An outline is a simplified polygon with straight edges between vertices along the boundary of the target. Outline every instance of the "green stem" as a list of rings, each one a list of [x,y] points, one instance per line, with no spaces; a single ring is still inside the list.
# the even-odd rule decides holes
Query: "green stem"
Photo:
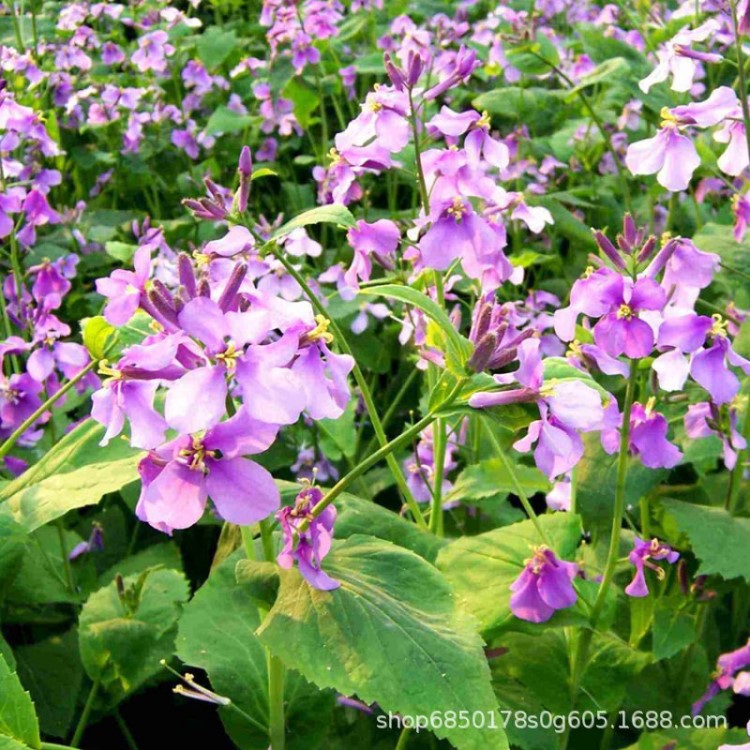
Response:
[[[552,546],[542,527],[538,517],[533,508],[517,476],[513,467],[493,430],[487,417],[483,417],[485,429],[502,464],[510,477],[514,490],[530,520],[532,521],[540,537],[547,546],[551,548]]]
[[[409,119],[411,127],[415,153],[415,158],[417,173],[420,198],[423,210],[426,216],[429,212],[429,196],[422,162],[416,114],[411,90],[410,89],[408,95],[410,108]]]
[[[259,525],[260,525],[262,545],[265,559],[271,562],[275,561],[276,555],[275,547],[272,534],[271,524],[268,518],[261,520]]]
[[[136,742],[120,712],[117,708],[114,713],[115,720],[118,725],[118,727],[130,750],[139,750]]]
[[[247,526],[240,527],[243,546],[244,551],[247,559],[253,561],[257,559],[255,552],[254,539],[252,532],[252,527]]]
[[[571,708],[575,709],[584,672],[587,664],[589,651],[595,628],[604,607],[609,588],[613,579],[619,555],[622,522],[625,509],[625,490],[627,474],[630,432],[630,421],[637,383],[638,369],[638,360],[632,360],[624,403],[618,460],[614,507],[609,549],[602,579],[597,596],[592,607],[590,618],[590,628],[583,630],[571,653]],[[567,731],[563,738],[562,749],[567,748],[569,735]]]
[[[271,743],[270,750],[284,750],[285,742],[284,703],[284,666],[278,657],[271,655],[269,650],[268,655],[268,678],[269,700],[269,735]]]
[[[341,350],[352,358],[354,362],[352,373],[360,391],[378,441],[382,447],[387,445],[388,441],[381,421],[378,415],[371,392],[364,376],[343,333],[335,321],[330,318],[330,327]],[[417,503],[409,489],[402,471],[396,459],[389,452],[385,455],[387,463],[396,481],[398,487],[418,525],[423,529],[427,529],[427,525]],[[328,318],[328,312],[301,275],[277,249],[273,244],[270,250],[303,290],[316,312]]]
[[[71,745],[76,746],[80,743],[88,723],[96,698],[99,689],[101,677],[98,677],[93,683],[83,709],[82,713],[71,740]]]
[[[412,730],[408,727],[404,727],[400,734],[396,745],[394,750],[404,750],[407,746]]]
[[[92,360],[89,364],[63,386],[53,395],[49,398],[28,418],[14,431],[0,447],[0,460],[11,450],[18,440],[42,415],[74,386],[88,374],[98,364],[98,360]]]
[[[313,508],[311,512],[312,517],[317,517],[327,507],[351,484],[360,476],[379,461],[384,458],[403,445],[407,444],[437,418],[437,413],[451,404],[458,395],[463,385],[464,380],[460,380],[456,385],[445,401],[400,435],[387,443],[361,463],[339,481]],[[305,531],[309,525],[309,520],[303,520],[299,527],[300,532]]]
[[[442,504],[442,490],[446,445],[446,430],[445,421],[439,418],[435,422],[433,429],[434,464],[431,510],[429,526],[430,530],[439,537],[443,537],[444,529],[444,522]]]

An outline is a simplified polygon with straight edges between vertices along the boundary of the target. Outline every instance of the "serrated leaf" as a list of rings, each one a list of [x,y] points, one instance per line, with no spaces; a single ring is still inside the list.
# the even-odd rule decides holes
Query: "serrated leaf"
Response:
[[[4,502],[16,521],[28,531],[32,531],[62,516],[70,510],[98,503],[103,495],[118,490],[127,484],[138,479],[137,464],[140,452],[133,449],[123,439],[114,439],[102,448],[99,443],[104,433],[104,427],[89,418],[64,437],[38,462],[17,478],[0,489],[0,502]]]
[[[510,609],[511,585],[521,573],[533,547],[544,543],[532,521],[527,520],[474,536],[457,539],[439,553],[437,565],[452,586],[461,608],[478,619],[483,633],[487,633],[510,627],[524,627],[523,622],[514,617]],[[570,561],[574,558],[582,533],[580,518],[576,514],[559,513],[540,517],[539,521],[558,557]],[[568,624],[569,610],[560,610],[553,617],[549,625]]]
[[[750,583],[750,519],[734,517],[722,508],[696,505],[668,498],[661,501],[668,514],[674,518],[680,530],[687,535],[694,554],[701,564],[697,575],[718,575],[727,580],[741,577]]]
[[[188,600],[188,583],[183,574],[173,570],[152,569],[143,584],[137,608],[131,613],[122,605],[115,582],[100,589],[89,597],[81,612],[79,620],[79,641],[81,658],[85,671],[92,680],[100,680],[108,702],[117,703],[142,685],[161,670],[160,659],[169,659],[173,652],[178,620],[182,606]],[[123,580],[126,589],[138,581],[139,576],[131,576]]]
[[[342,583],[340,588],[326,593],[310,588],[297,570],[281,571],[281,586],[277,600],[257,632],[260,639],[276,656],[319,686],[333,688],[346,695],[355,695],[368,704],[376,701],[383,710],[415,715],[447,710],[481,712],[487,717],[497,709],[481,639],[475,632],[472,620],[456,611],[454,597],[447,582],[434,567],[415,554],[372,537],[358,535],[335,544],[324,565],[327,573]],[[504,750],[508,747],[503,730],[473,727],[465,728],[435,728],[435,735],[448,739],[458,750]],[[496,725],[501,726],[500,717],[495,715]]]
[[[10,738],[25,746],[37,749],[41,747],[39,725],[30,695],[24,690],[16,673],[12,671],[4,659],[0,657],[0,734]]]
[[[83,672],[79,657],[77,633],[72,629],[61,635],[56,635],[38,643],[20,647],[16,650],[17,668],[21,681],[28,689],[37,711],[41,728],[45,733],[57,737],[66,737],[76,713],[77,699],[83,676]]]

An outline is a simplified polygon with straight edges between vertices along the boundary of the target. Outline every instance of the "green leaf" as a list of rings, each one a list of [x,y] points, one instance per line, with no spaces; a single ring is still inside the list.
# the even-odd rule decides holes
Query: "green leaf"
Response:
[[[510,612],[510,586],[521,573],[533,547],[544,544],[532,521],[526,520],[485,533],[455,540],[439,554],[437,563],[456,593],[460,608],[478,619],[484,634],[509,626],[520,627],[524,624]],[[574,558],[582,533],[580,518],[574,514],[560,513],[539,517],[540,523],[558,557],[569,561]],[[567,610],[561,610],[554,615],[549,624],[569,624],[566,619]]]
[[[445,497],[445,501],[470,502],[515,493],[515,484],[512,479],[504,464],[500,459],[491,458],[469,466],[458,475],[453,487]],[[550,482],[537,468],[520,464],[516,464],[514,468],[515,475],[526,494],[530,496],[538,492],[547,492],[550,488]]]
[[[177,642],[177,654],[184,663],[206,670],[214,691],[231,699],[234,704],[265,728],[268,723],[268,680],[266,651],[254,633],[262,620],[248,587],[235,581],[235,567],[242,553],[235,553],[215,569],[187,606],[180,620]],[[330,722],[334,697],[329,693],[322,693],[291,671],[285,679],[285,703],[288,745],[290,749],[310,747],[316,729],[321,732]],[[268,746],[268,734],[253,725],[233,710],[221,707],[219,712],[229,736],[242,750],[265,750]]]
[[[729,225],[721,225],[709,222],[703,226],[693,237],[693,241],[698,248],[705,251],[718,254],[726,267],[722,268],[716,276],[716,282],[720,283],[726,290],[729,296],[739,308],[746,308],[750,303],[750,269],[747,258],[750,252],[750,242],[746,239],[741,242],[735,240],[733,234],[733,227]]]
[[[211,115],[206,125],[206,131],[208,135],[227,134],[233,134],[238,133],[253,125],[258,119],[250,115],[243,115],[238,113],[224,105],[219,105]]]
[[[573,709],[570,692],[570,662],[567,638],[561,629],[533,633],[509,633],[503,636],[502,644],[508,651],[493,662],[493,681],[500,700],[506,690],[521,687],[551,713],[565,716]],[[592,640],[588,665],[583,677],[576,710],[613,711],[620,707],[629,681],[649,663],[650,655],[631,648],[615,636],[597,633]]]
[[[82,610],[79,620],[79,641],[81,658],[85,671],[92,680],[99,679],[110,703],[114,704],[137,689],[161,670],[160,659],[169,659],[173,652],[178,620],[182,606],[188,600],[188,583],[183,574],[173,570],[150,569],[144,580],[144,574],[124,578],[124,588],[132,592],[142,584],[134,611],[129,610],[118,594],[116,581],[91,595]]]
[[[509,86],[491,90],[480,95],[473,100],[472,104],[479,111],[487,110],[493,117],[506,122],[527,124],[534,133],[548,133],[553,131],[565,114],[563,103],[566,92],[535,87],[523,88],[515,86]]]
[[[722,508],[696,505],[672,499],[663,499],[661,502],[668,514],[674,518],[680,531],[687,535],[694,554],[701,563],[697,575],[718,575],[727,580],[741,577],[750,583],[750,519],[733,517]]]
[[[590,86],[602,83],[618,83],[622,77],[630,67],[627,60],[622,57],[614,57],[604,61],[598,65],[589,73],[579,80],[578,84],[569,91],[568,100],[573,100],[578,92]]]
[[[105,244],[105,250],[108,255],[123,263],[130,264],[137,249],[137,245],[132,244],[119,241],[107,241]]]
[[[347,207],[337,204],[331,204],[317,207],[303,212],[277,229],[271,236],[271,240],[277,240],[284,237],[297,228],[322,223],[334,224],[344,228],[349,228],[355,226],[355,219]]]
[[[102,496],[115,491],[138,479],[137,464],[140,452],[131,448],[125,440],[115,439],[102,448],[99,443],[105,431],[102,425],[88,419],[64,437],[35,464],[20,476],[0,489],[0,503],[5,502],[17,522],[28,531],[32,531],[62,516],[70,510],[98,503]]]
[[[332,460],[339,460],[342,456],[353,457],[357,447],[355,417],[356,405],[355,401],[351,399],[342,415],[336,419],[324,419],[317,422],[318,427],[322,433],[321,446],[326,456]]]
[[[223,31],[217,26],[212,26],[200,35],[197,45],[198,56],[208,69],[212,69],[218,66],[228,58],[232,53],[237,45],[238,40],[236,34],[233,30]]]
[[[306,583],[297,570],[281,571],[281,586],[277,600],[257,632],[260,639],[276,656],[319,686],[333,688],[346,695],[356,695],[366,703],[377,702],[382,710],[412,715],[428,715],[434,711],[478,711],[501,727],[494,697],[482,643],[470,619],[456,611],[454,597],[446,581],[435,568],[415,554],[372,537],[357,535],[335,545],[324,566],[328,574],[341,582],[340,588],[330,592],[315,590]],[[434,734],[449,741],[459,750],[494,750],[508,747],[503,731],[490,729],[434,727]]]
[[[81,321],[82,331],[82,336],[84,345],[94,359],[102,359],[116,341],[118,331],[101,316],[96,316],[91,318],[87,318]]]
[[[16,673],[12,671],[4,659],[0,658],[0,734],[10,738],[26,746],[37,749],[41,747],[41,743],[38,722],[32,701],[28,692],[24,690]]]
[[[372,502],[344,493],[336,521],[335,533],[337,538],[342,539],[358,534],[367,534],[403,547],[434,563],[440,550],[447,543],[433,534],[422,530],[415,524],[406,520],[397,514]]]
[[[24,528],[14,520],[7,508],[0,506],[0,600],[7,588],[13,581],[20,567],[25,547],[26,532]]]
[[[42,731],[55,737],[66,737],[76,714],[77,698],[81,685],[83,674],[78,651],[78,638],[75,630],[70,630],[61,635],[56,635],[38,643],[20,647],[15,651],[19,678],[28,689],[35,705]]]
[[[509,63],[523,73],[533,75],[541,75],[549,73],[553,67],[559,64],[560,60],[558,50],[550,40],[543,34],[539,34],[535,40],[513,47],[507,47],[506,52]]]
[[[405,286],[388,284],[375,287],[359,289],[361,294],[387,297],[414,306],[421,310],[434,322],[445,337],[447,348],[447,353],[452,359],[455,367],[462,371],[472,351],[472,346],[470,342],[460,335],[443,309],[429,297],[418,290]]]
[[[656,660],[668,659],[681,651],[695,641],[697,624],[695,615],[680,606],[684,601],[684,597],[671,597],[657,600],[654,610],[653,631],[653,652]]]
[[[312,114],[319,108],[320,100],[318,93],[312,88],[306,85],[302,79],[298,77],[291,77],[282,90],[282,95],[293,102],[293,112],[301,127],[306,129],[310,124]]]

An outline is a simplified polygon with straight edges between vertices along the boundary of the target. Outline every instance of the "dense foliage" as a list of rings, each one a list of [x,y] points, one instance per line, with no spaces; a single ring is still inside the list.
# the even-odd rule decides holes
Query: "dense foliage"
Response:
[[[262,748],[457,748],[461,750],[722,750],[749,747],[750,717],[750,156],[750,5],[747,0],[627,1],[598,5],[589,0],[406,2],[399,0],[216,0],[107,2],[6,0],[0,5],[0,714],[0,750],[163,747]]]

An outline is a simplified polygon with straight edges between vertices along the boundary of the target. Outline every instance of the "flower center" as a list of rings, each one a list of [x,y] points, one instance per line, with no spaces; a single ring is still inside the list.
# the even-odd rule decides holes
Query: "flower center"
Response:
[[[210,458],[214,459],[218,457],[216,451],[206,449],[204,445],[202,436],[192,436],[191,441],[191,446],[180,450],[178,455],[186,461],[184,461],[191,470],[200,471],[206,473],[205,459]]]
[[[102,359],[99,364],[98,369],[99,374],[106,376],[109,381],[116,381],[121,380],[125,377],[122,372],[109,366],[108,360]]]
[[[468,210],[461,198],[455,197],[451,206],[447,208],[446,213],[452,216],[456,222],[460,222]]]
[[[333,334],[329,333],[328,330],[331,321],[321,314],[314,317],[317,324],[316,327],[305,335],[305,339],[309,342],[320,340],[322,340],[326,343],[331,343],[334,339]]]
[[[485,129],[489,129],[491,123],[491,119],[489,113],[484,109],[480,118],[476,123],[477,128]]]
[[[545,566],[549,564],[547,553],[549,549],[546,545],[542,545],[532,548],[533,553],[533,557],[524,561],[525,566],[529,567],[531,571],[534,575],[540,575]]]
[[[229,372],[234,372],[236,365],[236,361],[240,354],[237,350],[233,342],[230,341],[223,352],[216,354],[215,358],[218,362],[222,363]]]
[[[566,356],[571,357],[580,358],[583,354],[581,344],[578,340],[574,340],[570,342]]]
[[[662,119],[661,123],[661,127],[676,127],[678,124],[678,120],[676,116],[672,113],[668,107],[663,107],[660,112],[660,116]]]
[[[633,318],[635,314],[634,310],[630,306],[626,304],[621,304],[618,310],[617,314],[617,318],[629,320]]]
[[[344,160],[336,148],[331,148],[328,153],[328,157],[331,162],[331,166],[339,165],[344,163]]]
[[[717,313],[712,316],[713,323],[709,332],[712,337],[726,338],[728,323],[720,314]]]

